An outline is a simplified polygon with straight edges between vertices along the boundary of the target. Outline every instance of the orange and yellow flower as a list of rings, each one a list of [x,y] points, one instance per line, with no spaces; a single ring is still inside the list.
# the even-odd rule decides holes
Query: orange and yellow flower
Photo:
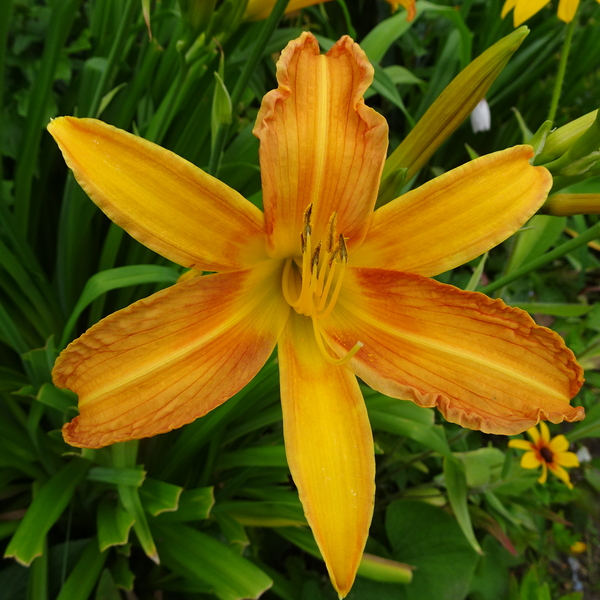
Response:
[[[546,483],[548,468],[571,489],[573,488],[569,475],[565,468],[578,467],[579,461],[576,454],[568,451],[569,443],[565,435],[559,435],[551,439],[548,427],[544,422],[540,422],[540,432],[536,427],[530,428],[527,432],[532,441],[514,439],[509,441],[509,447],[526,450],[521,459],[521,467],[527,469],[534,469],[542,467],[542,473],[537,482]]]
[[[356,376],[384,394],[440,409],[449,421],[491,433],[516,434],[544,419],[557,422],[583,419],[583,409],[568,404],[582,384],[582,371],[560,337],[502,301],[440,283],[429,278],[469,261],[511,236],[542,205],[553,182],[545,168],[531,166],[532,148],[522,145],[480,158],[441,176],[373,211],[389,140],[386,119],[364,104],[363,95],[373,79],[373,68],[361,48],[345,35],[323,56],[313,35],[305,32],[286,47],[277,65],[278,88],[265,95],[253,133],[259,138],[264,213],[231,188],[176,155],[145,140],[95,120],[62,117],[48,125],[78,181],[96,204],[116,223],[145,245],[184,267],[213,273],[187,279],[104,319],[68,346],[58,359],[53,372],[54,384],[78,393],[80,415],[63,428],[64,439],[71,445],[91,448],[162,433],[191,422],[227,400],[251,380],[278,345],[285,441],[288,460],[304,509],[336,589],[343,597],[352,585],[368,533],[373,510],[375,469],[372,433]]]

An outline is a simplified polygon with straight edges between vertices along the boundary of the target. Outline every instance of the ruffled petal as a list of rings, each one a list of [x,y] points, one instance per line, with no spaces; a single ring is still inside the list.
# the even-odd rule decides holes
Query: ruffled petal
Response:
[[[267,258],[264,218],[262,212],[231,188],[175,154],[157,145],[97,120],[62,117],[53,120],[48,127],[80,185],[90,197],[109,218],[143,244],[165,257],[181,265],[207,271],[230,271],[243,269]]]
[[[547,465],[554,475],[556,475],[560,479],[571,489],[573,489],[573,486],[570,480],[570,477],[567,471],[561,466],[555,463],[551,463]]]
[[[542,463],[538,458],[535,452],[529,451],[522,455],[520,464],[522,468],[529,469],[539,468]]]
[[[580,466],[579,460],[576,454],[572,452],[554,452],[554,459],[557,464],[567,468],[578,467]]]
[[[71,389],[79,395],[80,416],[63,427],[64,438],[70,445],[94,448],[128,440],[156,435],[184,425],[205,414],[229,398],[249,382],[269,357],[285,324],[290,309],[280,293],[281,263],[269,261],[249,270],[194,278],[161,291],[105,318],[68,346],[58,359],[53,371],[53,381],[58,387]]]
[[[301,255],[300,240],[305,209],[313,203],[313,240],[317,241],[325,236],[329,219],[334,211],[338,212],[338,231],[348,238],[347,246],[351,248],[360,244],[367,230],[376,198],[387,147],[387,123],[381,115],[364,104],[363,94],[373,80],[373,68],[362,50],[347,36],[342,37],[325,55],[320,55],[318,43],[311,33],[306,32],[286,46],[277,65],[278,88],[264,97],[253,133],[260,139],[260,158],[265,215],[269,240],[269,253],[276,258]]]
[[[517,0],[513,15],[515,28],[519,26],[540,11],[550,0]]]
[[[543,203],[552,184],[552,178],[546,169],[529,165],[533,152],[531,146],[518,146],[479,158],[440,176],[398,198],[375,211],[370,229],[362,246],[349,256],[350,263],[356,266],[376,267],[433,276],[467,262],[504,241],[527,221]]]
[[[411,400],[424,407],[438,406],[448,421],[489,433],[512,435],[523,431],[543,419],[555,422],[581,420],[585,414],[583,408],[570,406],[569,401],[582,386],[582,370],[560,336],[536,324],[525,312],[475,292],[468,292],[419,276],[392,271],[350,267],[346,273],[342,293],[331,317],[323,322],[323,327],[334,350],[341,357],[360,341],[365,346],[347,363],[354,372],[373,388],[393,397]]]
[[[536,447],[531,443],[526,440],[518,439],[513,439],[508,442],[508,447],[515,448],[525,450],[532,450]]]
[[[288,461],[294,481],[297,485],[306,516],[327,566],[333,584],[341,597],[346,595],[353,583],[366,541],[373,510],[375,465],[372,435],[364,402],[354,374],[344,366],[333,366],[323,358],[316,343],[310,319],[292,312],[279,344],[279,352],[285,444]]]

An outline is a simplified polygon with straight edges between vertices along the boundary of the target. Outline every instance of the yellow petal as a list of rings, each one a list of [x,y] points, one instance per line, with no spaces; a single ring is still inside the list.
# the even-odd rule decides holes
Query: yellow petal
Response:
[[[529,429],[528,428],[527,433],[532,440],[534,445],[537,447],[538,443],[540,439],[540,434],[537,428],[538,427],[533,427]]]
[[[502,242],[523,225],[543,203],[552,184],[552,179],[547,170],[528,164],[533,152],[530,146],[518,146],[482,157],[444,174],[413,190],[380,208],[374,213],[371,226],[363,245],[348,257],[352,265],[376,267],[433,276],[469,261]]]
[[[333,584],[342,598],[347,594],[354,580],[367,537],[373,509],[375,468],[372,436],[364,402],[355,376],[344,366],[334,366],[325,361],[316,344],[310,319],[292,312],[279,344],[279,352],[285,444],[288,461],[294,481],[297,485],[306,516],[327,566]]]
[[[249,0],[244,13],[244,20],[251,21],[266,19],[271,12],[275,3],[275,0]],[[290,0],[285,11],[286,14],[299,10],[303,8],[324,2],[328,0]]]
[[[546,482],[547,478],[547,466],[545,462],[541,462],[542,469],[542,473],[538,480],[539,483],[543,484]]]
[[[517,439],[513,439],[508,442],[508,446],[512,448],[514,448],[526,450],[531,450],[535,447],[532,443],[527,441],[528,440]]]
[[[517,27],[537,13],[550,1],[548,0],[517,0],[517,1],[513,15],[514,19],[514,26]]]
[[[232,396],[251,380],[271,354],[289,313],[289,307],[280,293],[281,265],[272,260],[250,270],[194,278],[157,293],[105,318],[72,343],[59,357],[53,371],[53,381],[58,387],[71,389],[79,395],[80,416],[64,426],[63,435],[70,445],[85,447],[100,447],[116,442],[156,435],[184,425],[205,414]]]
[[[330,217],[334,211],[338,211],[337,230],[347,238],[349,249],[358,246],[365,235],[376,198],[387,147],[387,124],[382,116],[364,104],[362,96],[373,80],[373,69],[364,52],[347,36],[342,37],[325,55],[320,55],[318,43],[312,34],[306,32],[286,46],[277,65],[278,88],[264,97],[253,133],[260,139],[260,157],[265,215],[269,240],[269,254],[275,257],[300,256],[300,238],[305,210],[312,202],[313,238],[315,242],[325,237]]]
[[[558,435],[551,440],[548,446],[553,453],[562,453],[568,450],[569,446],[569,443],[567,439],[564,435]]]
[[[489,433],[512,435],[522,432],[544,418],[554,422],[581,420],[585,414],[583,408],[570,406],[568,402],[582,386],[582,370],[560,336],[548,329],[539,326],[524,312],[475,292],[467,292],[420,276],[385,270],[350,267],[346,272],[343,289],[333,314],[322,324],[337,355],[342,356],[359,341],[365,345],[348,363],[354,372],[373,388],[393,397],[411,400],[424,407],[438,406],[448,421]]]
[[[512,9],[514,8],[517,2],[517,0],[506,0],[503,6],[501,14],[501,18],[505,18],[505,17],[508,13]]]
[[[572,452],[559,452],[554,452],[554,459],[556,463],[564,467],[572,468],[573,467],[577,467],[580,465],[579,460],[576,454]]]
[[[231,271],[248,267],[267,257],[265,251],[264,217],[260,211],[237,192],[177,155],[148,141],[93,119],[77,119],[70,116],[52,120],[48,127],[80,185],[109,218],[146,246],[180,265],[210,271]]]
[[[541,438],[544,443],[543,445],[544,445],[548,446],[550,442],[550,434],[548,426],[544,422],[540,422],[539,425],[540,430]]]
[[[570,481],[570,478],[568,473],[564,468],[559,465],[555,463],[551,463],[547,465],[554,475],[556,475],[560,479],[571,489],[573,489],[573,485]]]
[[[522,468],[529,469],[539,468],[542,463],[537,457],[536,453],[532,451],[524,453],[521,459],[520,464]]]
[[[576,13],[579,4],[579,0],[560,0],[559,3],[557,15],[559,19],[566,23],[570,23],[573,19]]]

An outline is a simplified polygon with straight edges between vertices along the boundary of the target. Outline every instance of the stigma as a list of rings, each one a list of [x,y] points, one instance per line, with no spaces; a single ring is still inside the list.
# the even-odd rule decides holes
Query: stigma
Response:
[[[364,345],[359,340],[344,357],[331,356],[333,351],[323,338],[319,322],[331,315],[339,297],[348,261],[348,254],[344,235],[336,233],[337,213],[332,213],[324,246],[320,239],[313,248],[312,231],[312,203],[305,210],[303,229],[300,236],[302,255],[301,259],[288,258],[283,271],[282,288],[286,301],[300,314],[311,318],[318,347],[326,360],[333,365],[342,365],[349,361]],[[298,274],[301,282],[298,295]]]

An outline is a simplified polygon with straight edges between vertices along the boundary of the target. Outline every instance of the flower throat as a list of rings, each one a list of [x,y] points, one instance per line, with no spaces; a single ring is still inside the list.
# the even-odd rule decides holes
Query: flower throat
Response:
[[[320,240],[313,249],[312,240],[312,227],[311,220],[313,205],[309,204],[304,214],[304,226],[300,234],[302,254],[301,265],[297,259],[288,258],[284,268],[282,283],[283,294],[287,302],[300,314],[311,318],[318,347],[326,360],[335,365],[342,365],[349,361],[363,345],[359,340],[346,355],[340,358],[331,356],[332,350],[324,339],[318,322],[331,315],[339,296],[348,260],[347,248],[343,234],[336,234],[337,212],[333,213],[329,222],[326,246],[324,250]],[[295,301],[292,297],[292,290],[299,270],[301,282],[300,294]]]

